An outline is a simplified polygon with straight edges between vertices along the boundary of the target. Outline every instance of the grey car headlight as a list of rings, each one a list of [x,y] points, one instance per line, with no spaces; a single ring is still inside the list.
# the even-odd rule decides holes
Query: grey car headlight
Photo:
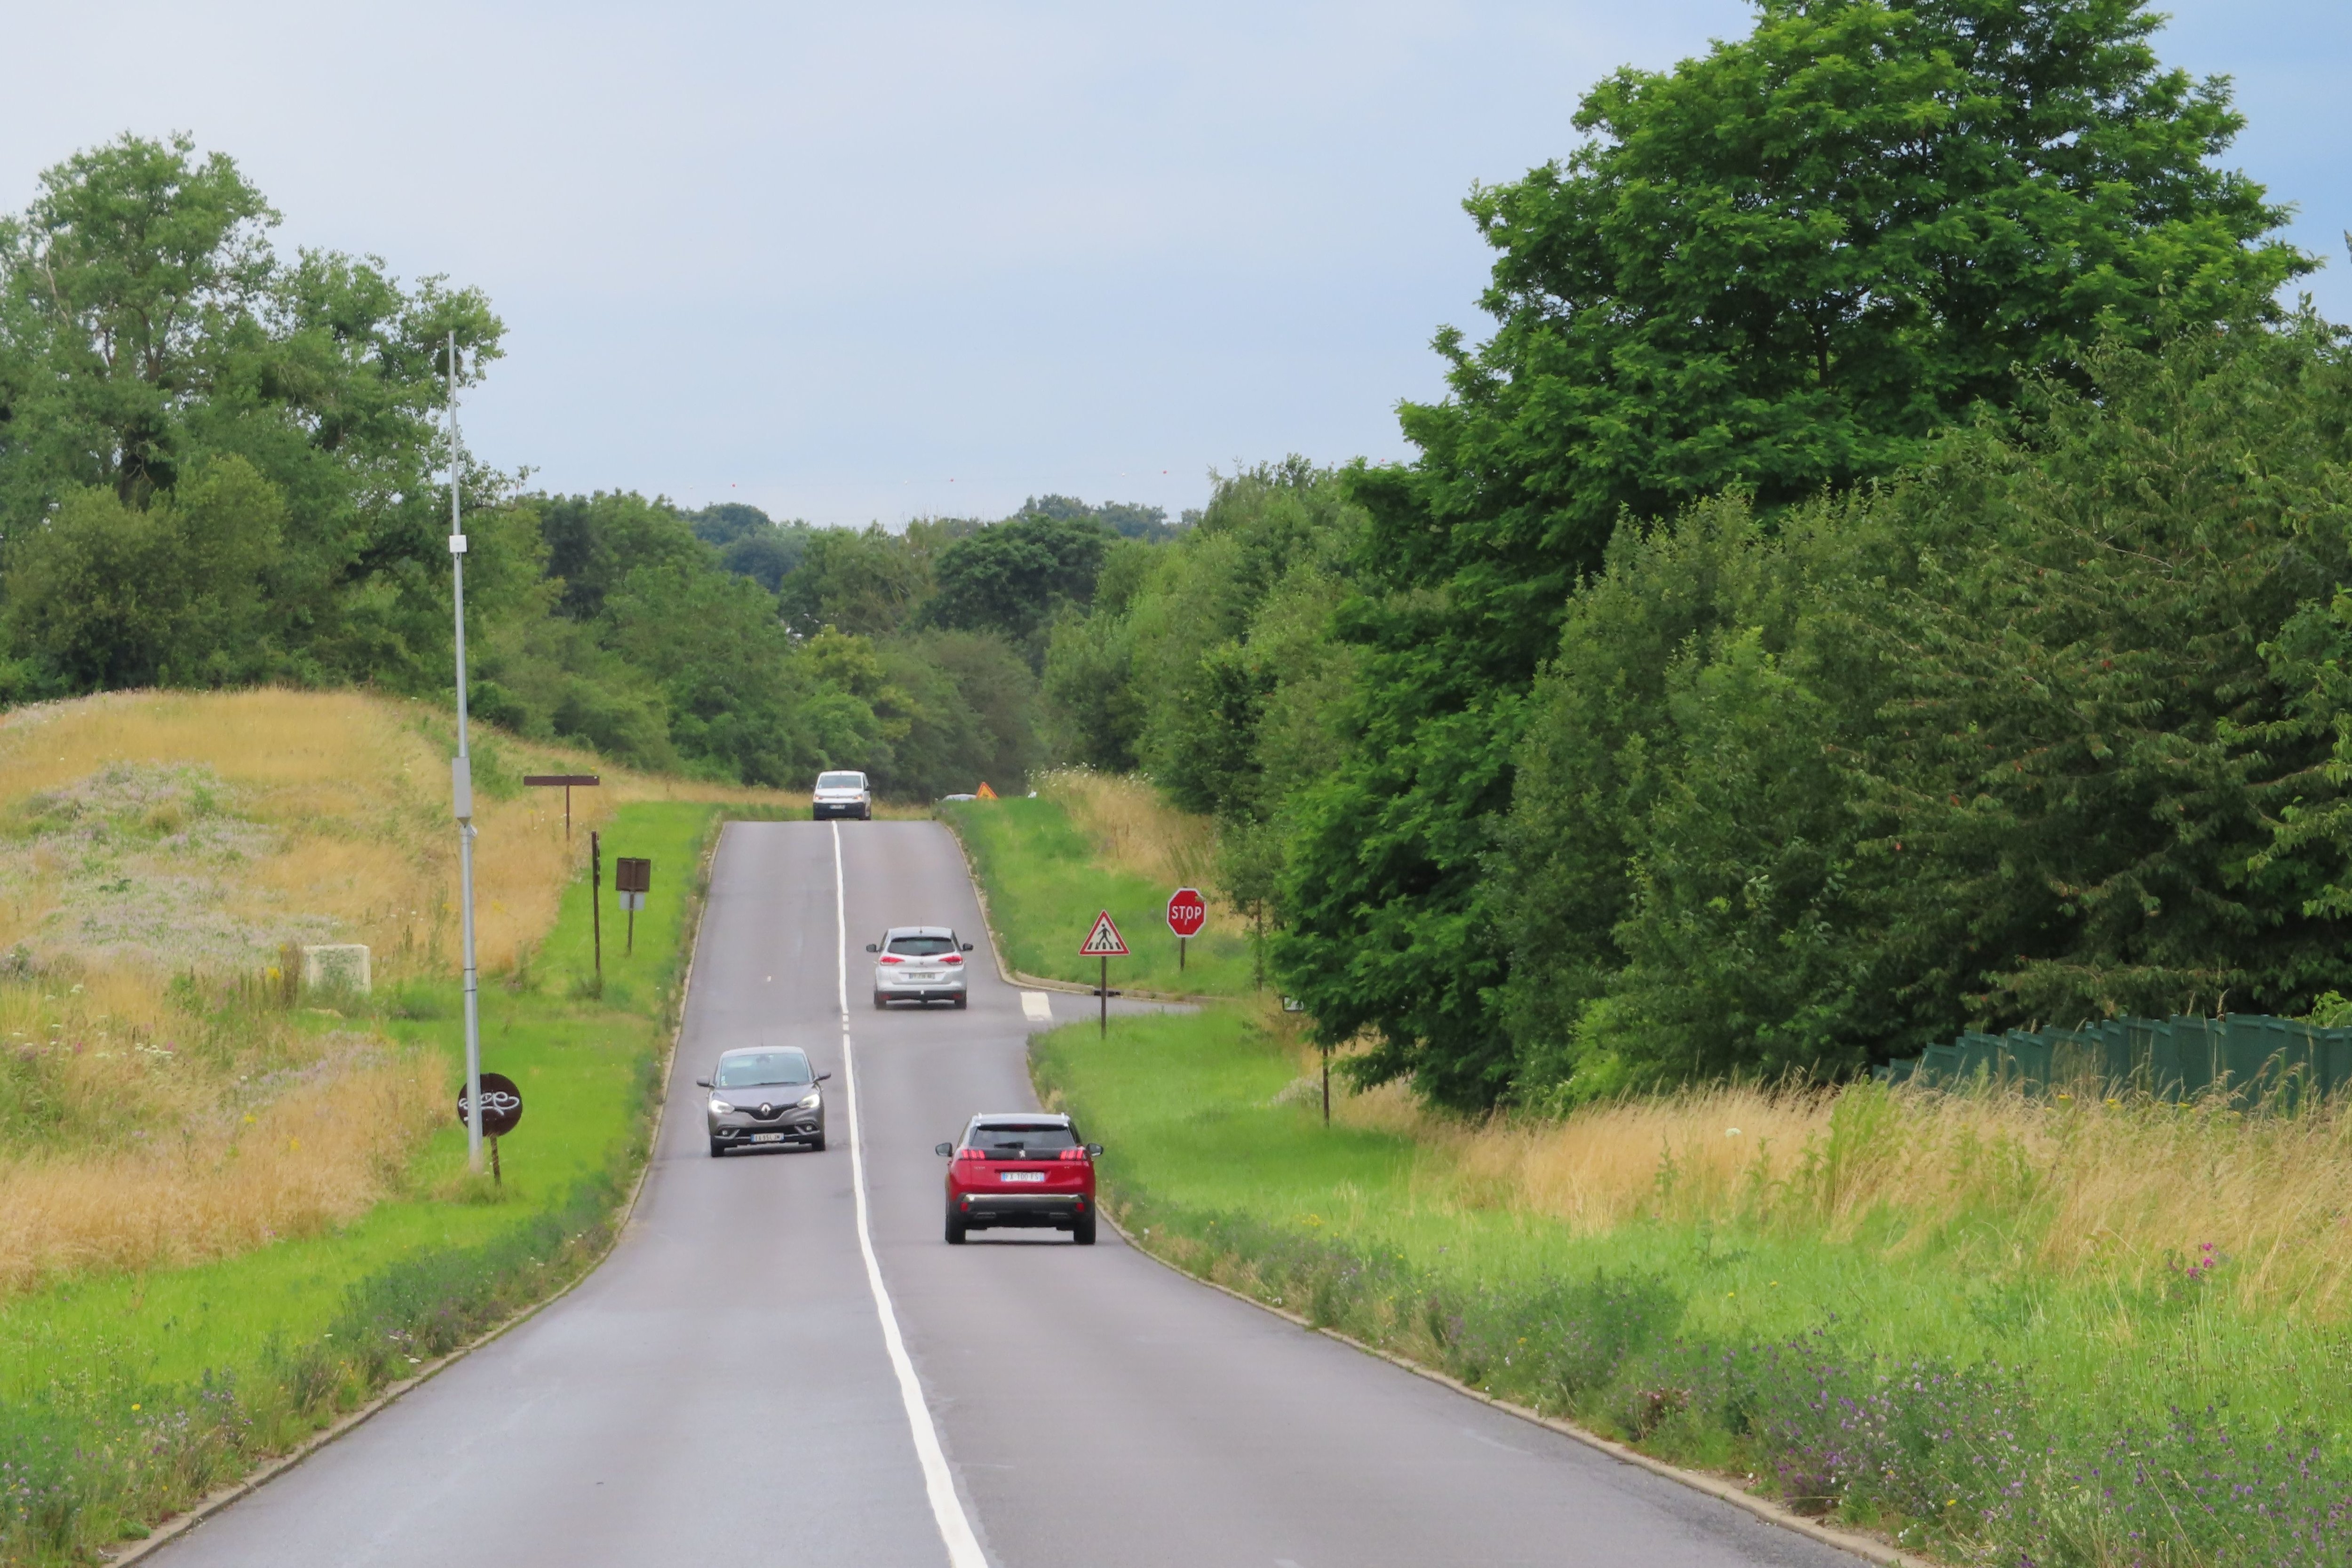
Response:
[[[798,1109],[808,1110],[816,1109],[821,1103],[821,1092],[813,1091],[798,1101]]]
[[[709,1109],[713,1114],[729,1114],[735,1109],[730,1103],[714,1096],[709,1100]]]

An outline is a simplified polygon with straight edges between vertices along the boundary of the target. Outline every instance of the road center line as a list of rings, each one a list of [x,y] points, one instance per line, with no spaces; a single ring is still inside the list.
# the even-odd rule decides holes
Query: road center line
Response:
[[[904,1343],[871,1238],[863,1155],[864,1142],[849,1019],[847,973],[849,941],[845,917],[845,884],[838,821],[832,830],[836,890],[838,1005],[842,1023],[842,1056],[849,1116],[849,1137],[857,1237],[888,1356],[894,1369],[925,1480],[927,1495],[952,1568],[987,1568],[987,1561],[955,1489],[930,1413]]]

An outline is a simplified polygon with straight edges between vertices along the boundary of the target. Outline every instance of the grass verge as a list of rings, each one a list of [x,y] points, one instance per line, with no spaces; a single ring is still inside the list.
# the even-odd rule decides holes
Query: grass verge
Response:
[[[1168,994],[1242,995],[1254,990],[1255,971],[1252,938],[1227,910],[1213,907],[1210,926],[1190,942],[1181,968],[1178,942],[1166,922],[1166,906],[1179,882],[1118,853],[1118,841],[1081,830],[1065,799],[1042,792],[1038,797],[940,805],[937,814],[961,839],[987,900],[990,920],[1005,961],[1023,973],[1093,986],[1100,977],[1099,961],[1076,952],[1100,911],[1109,910],[1132,954],[1109,961],[1110,984],[1115,987]]]
[[[1570,1419],[1670,1461],[1727,1474],[1790,1506],[1957,1561],[2059,1565],[2342,1563],[2352,1552],[2352,1415],[2343,1393],[2352,1335],[2295,1297],[2249,1294],[2235,1278],[2261,1262],[2194,1244],[2156,1268],[2059,1271],[2042,1259],[2030,1201],[1983,1201],[1907,1229],[1895,1205],[1819,1201],[1858,1172],[1897,1168],[1916,1127],[1889,1099],[1853,1096],[1787,1171],[1701,1205],[1676,1197],[1685,1166],[1669,1142],[1646,1149],[1654,1199],[1582,1225],[1533,1211],[1471,1147],[1391,1125],[1322,1125],[1298,1047],[1276,1014],[1218,1007],[1195,1016],[1117,1019],[1106,1042],[1088,1025],[1040,1037],[1034,1063],[1041,1089],[1106,1143],[1105,1192],[1130,1233],[1179,1266],[1506,1398]],[[1994,1141],[1948,1151],[1998,1187],[2035,1179]]]
[[[465,1169],[464,1131],[449,1117],[405,1169],[400,1193],[338,1227],[189,1268],[85,1274],[0,1304],[0,1561],[35,1564],[88,1561],[329,1425],[422,1362],[454,1348],[562,1286],[599,1257],[645,1154],[719,807],[655,801],[621,805],[604,826],[606,854],[650,857],[655,886],[625,958],[625,926],[608,909],[600,984],[593,960],[590,901],[584,878],[564,888],[552,932],[481,994],[483,1064],[517,1080],[525,1120],[503,1145],[503,1185]],[[356,1020],[437,1062],[447,1101],[462,1074],[461,996],[454,981],[407,981],[347,1008]],[[208,1005],[232,1025],[251,987],[222,986]]]

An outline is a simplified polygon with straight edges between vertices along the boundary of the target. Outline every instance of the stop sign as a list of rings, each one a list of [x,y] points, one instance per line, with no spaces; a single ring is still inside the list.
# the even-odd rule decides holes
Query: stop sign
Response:
[[[1171,896],[1167,908],[1167,921],[1172,931],[1181,938],[1190,938],[1197,935],[1202,928],[1205,919],[1205,903],[1202,896],[1196,889],[1181,888]]]

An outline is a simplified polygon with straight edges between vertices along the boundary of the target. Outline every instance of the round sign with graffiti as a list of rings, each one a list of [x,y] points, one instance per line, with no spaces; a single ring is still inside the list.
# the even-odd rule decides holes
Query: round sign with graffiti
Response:
[[[480,1076],[483,1107],[482,1131],[486,1136],[501,1137],[510,1132],[519,1124],[523,1108],[519,1089],[512,1080],[501,1074],[484,1071]],[[467,1123],[469,1107],[465,1090],[461,1088],[457,1098],[457,1114],[460,1124]]]

